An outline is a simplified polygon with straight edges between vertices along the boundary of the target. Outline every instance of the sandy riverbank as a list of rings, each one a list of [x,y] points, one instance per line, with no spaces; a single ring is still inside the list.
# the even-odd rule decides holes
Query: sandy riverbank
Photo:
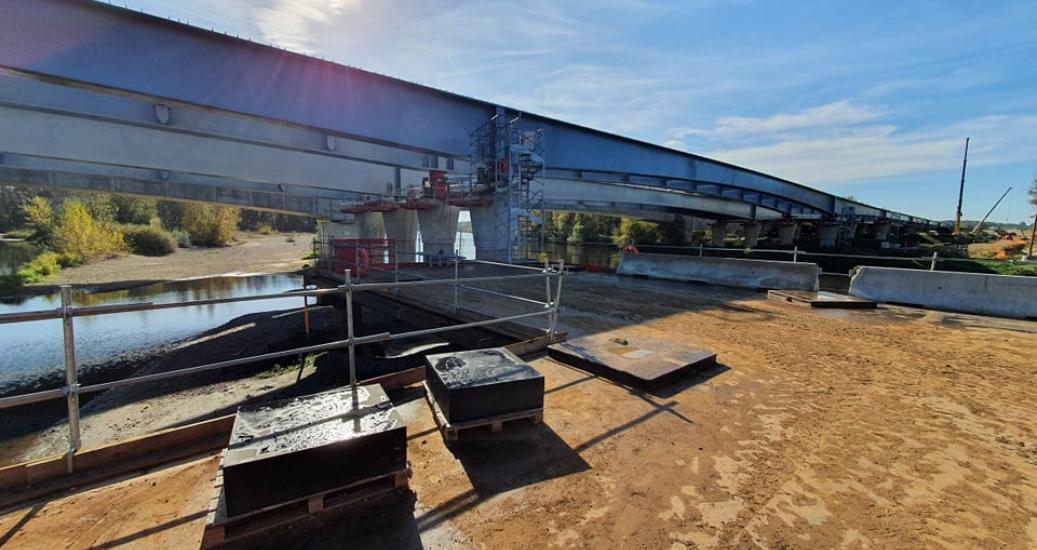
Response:
[[[172,280],[206,277],[230,274],[272,273],[295,272],[308,262],[301,258],[311,251],[313,234],[286,234],[264,235],[242,232],[234,245],[222,248],[202,248],[180,249],[168,256],[152,257],[129,254],[66,269],[45,282],[27,286],[18,292],[24,296],[51,292],[59,286],[68,284],[78,287],[88,287],[92,291],[113,290]]]

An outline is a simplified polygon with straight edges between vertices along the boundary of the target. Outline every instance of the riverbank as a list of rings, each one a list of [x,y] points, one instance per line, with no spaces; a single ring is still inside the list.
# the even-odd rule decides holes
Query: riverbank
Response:
[[[171,255],[157,257],[125,255],[64,269],[46,281],[26,286],[15,291],[15,297],[32,296],[54,292],[59,286],[67,284],[92,292],[127,289],[164,281],[252,273],[281,273],[298,271],[308,262],[301,258],[311,251],[312,234],[284,234],[264,235],[253,233],[240,233],[235,245],[221,248],[201,248],[179,249]]]

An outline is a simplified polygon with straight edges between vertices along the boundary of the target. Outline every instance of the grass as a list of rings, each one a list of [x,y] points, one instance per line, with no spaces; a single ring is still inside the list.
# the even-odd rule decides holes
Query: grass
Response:
[[[313,367],[319,354],[310,353],[295,362],[283,364],[277,363],[272,367],[258,374],[257,377],[263,379],[274,378],[286,373]]]
[[[26,285],[46,281],[64,268],[79,264],[79,259],[72,255],[54,252],[43,252],[33,259],[23,264],[17,272],[0,277],[0,293],[8,294]]]

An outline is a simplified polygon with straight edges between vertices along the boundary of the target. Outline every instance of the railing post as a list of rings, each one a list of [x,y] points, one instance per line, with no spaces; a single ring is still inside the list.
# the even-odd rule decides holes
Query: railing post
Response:
[[[932,256],[931,260],[930,271],[935,271],[938,259],[938,252],[934,250]]]
[[[797,263],[798,259],[798,245],[794,245],[793,256],[793,263]]]
[[[453,295],[453,310],[456,312],[459,308],[459,300],[458,296],[459,288],[459,256],[456,250],[454,260],[454,272]]]
[[[551,302],[552,306],[552,311],[549,317],[548,337],[552,341],[556,338],[557,326],[557,321],[562,287],[562,283],[564,276],[564,259],[561,259],[558,265],[558,281],[553,301]]]
[[[704,254],[703,245],[702,241],[699,241],[698,246],[699,257],[703,257]]]
[[[545,276],[546,298],[546,308],[551,308],[552,306],[551,286],[550,273],[550,265],[549,260],[545,254],[544,269]]]
[[[304,308],[304,331],[306,340],[309,341],[310,339],[310,323],[308,303],[308,296],[304,294],[303,298],[304,302],[303,306]],[[308,290],[308,285],[304,285],[303,290]]]
[[[62,317],[64,338],[65,370],[66,385],[65,390],[68,412],[69,444],[67,459],[67,472],[72,473],[74,466],[74,456],[81,446],[81,442],[79,418],[79,385],[77,379],[73,322],[72,313],[72,299],[71,286],[67,285],[60,286],[62,305]]]
[[[354,328],[351,269],[346,269],[345,274],[346,304],[347,325],[348,353],[349,377],[352,397],[353,411],[358,411],[359,407],[355,360]]]

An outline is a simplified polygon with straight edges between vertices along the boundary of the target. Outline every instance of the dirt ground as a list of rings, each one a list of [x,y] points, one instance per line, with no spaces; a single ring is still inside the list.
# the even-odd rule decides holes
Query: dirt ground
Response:
[[[202,248],[180,249],[170,256],[156,257],[126,255],[63,270],[47,281],[31,287],[50,287],[66,284],[78,286],[123,283],[128,281],[153,282],[229,274],[290,272],[300,269],[305,262],[302,257],[311,250],[312,234],[286,234],[264,235],[249,233],[241,233],[236,244],[223,248]]]
[[[241,545],[256,548],[336,548],[348,543],[363,547],[584,548],[1024,548],[1037,546],[1037,407],[1031,387],[1036,371],[1037,324],[899,308],[854,312],[823,312],[767,299],[758,292],[583,274],[565,280],[561,326],[570,336],[616,330],[716,351],[721,364],[675,387],[654,393],[636,392],[543,357],[531,362],[546,378],[545,423],[538,428],[521,421],[505,426],[503,434],[469,431],[447,448],[419,391],[405,391],[393,397],[408,427],[413,496],[373,504],[365,510],[326,515],[296,526],[281,537],[266,535]],[[73,529],[79,509],[50,502],[24,522],[30,507],[0,517],[0,539],[15,547],[38,546],[43,533]],[[151,547],[187,547],[197,542],[204,519],[176,523],[189,512],[163,511],[162,521],[147,513],[117,529],[146,533],[134,541]],[[517,312],[531,306],[465,292],[464,303],[474,309]],[[126,493],[116,490],[91,506],[120,507]],[[149,499],[167,491],[135,485],[133,498]],[[543,293],[543,282],[518,285],[530,298]],[[182,535],[155,526],[170,521]],[[97,538],[74,541],[73,547],[87,546]]]

